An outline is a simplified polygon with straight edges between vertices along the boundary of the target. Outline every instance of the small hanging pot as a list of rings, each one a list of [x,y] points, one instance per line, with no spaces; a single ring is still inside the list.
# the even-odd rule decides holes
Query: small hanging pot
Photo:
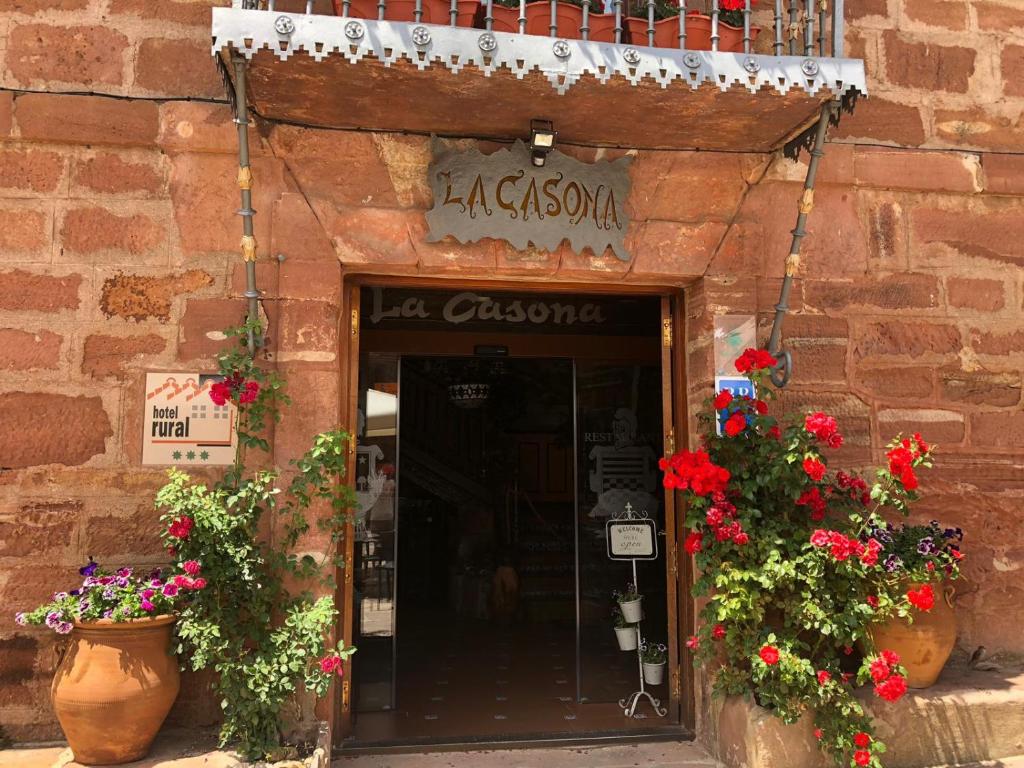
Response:
[[[635,651],[638,646],[637,629],[633,626],[615,627],[615,631],[619,647],[621,651]]]
[[[619,607],[622,613],[624,620],[628,623],[637,623],[641,621],[642,617],[642,595],[633,600],[623,602],[619,602]]]
[[[651,663],[643,662],[642,665],[644,682],[649,685],[659,685],[663,683],[665,674],[666,662],[656,663]]]

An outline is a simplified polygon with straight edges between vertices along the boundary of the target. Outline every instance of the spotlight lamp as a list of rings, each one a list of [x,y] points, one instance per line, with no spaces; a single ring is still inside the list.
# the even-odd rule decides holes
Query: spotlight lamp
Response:
[[[531,123],[530,147],[533,165],[540,167],[544,166],[548,153],[553,149],[557,135],[550,120],[534,119]]]

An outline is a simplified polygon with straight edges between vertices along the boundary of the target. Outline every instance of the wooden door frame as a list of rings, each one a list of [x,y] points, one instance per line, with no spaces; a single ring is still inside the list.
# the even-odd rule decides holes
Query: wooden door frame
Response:
[[[346,467],[346,482],[353,483],[356,439],[354,426],[357,422],[360,340],[360,290],[366,287],[388,287],[518,291],[535,294],[556,293],[579,293],[596,295],[659,296],[667,303],[671,321],[672,344],[662,354],[662,364],[671,366],[671,385],[666,406],[672,414],[672,425],[663,426],[665,451],[685,446],[688,440],[685,315],[683,289],[679,286],[573,282],[567,283],[528,279],[482,279],[471,275],[446,278],[380,274],[372,272],[342,272],[342,328],[339,357],[345,369],[341,373],[340,400],[343,422],[352,435]],[[676,631],[669,636],[670,652],[678,659],[679,679],[678,697],[670,690],[670,699],[679,706],[678,719],[680,726],[692,733],[695,727],[695,677],[691,655],[682,642],[693,630],[694,604],[689,595],[693,579],[692,559],[682,555],[681,543],[684,537],[684,516],[680,498],[677,493],[673,503],[675,541],[668,536],[668,519],[666,515],[666,578],[670,595],[674,593]],[[336,604],[340,609],[340,634],[347,646],[353,643],[354,523],[351,517],[346,525],[341,547],[344,564],[337,574]],[[350,735],[353,727],[351,659],[345,665],[343,682],[332,703],[333,741],[336,746]],[[669,606],[670,622],[674,610]]]

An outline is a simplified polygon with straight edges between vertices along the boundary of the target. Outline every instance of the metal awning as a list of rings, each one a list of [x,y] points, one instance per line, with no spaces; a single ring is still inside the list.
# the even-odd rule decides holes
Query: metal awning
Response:
[[[428,24],[248,9],[238,7],[213,9],[213,52],[226,58],[236,52],[247,59],[249,105],[264,118],[327,128],[414,132],[504,140],[524,136],[533,117],[554,120],[562,142],[644,148],[771,151],[802,133],[817,120],[826,101],[866,94],[864,64],[859,60],[812,55],[774,55],[667,49]]]

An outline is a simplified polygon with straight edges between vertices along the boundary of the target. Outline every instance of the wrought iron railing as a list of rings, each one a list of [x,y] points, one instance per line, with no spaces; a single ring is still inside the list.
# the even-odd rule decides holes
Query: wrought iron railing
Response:
[[[448,0],[447,26],[546,35],[553,38],[566,38],[656,47],[748,53],[753,53],[755,41],[761,31],[770,31],[773,37],[770,46],[761,46],[762,52],[782,55],[844,58],[843,35],[844,0],[766,0],[766,11],[755,11],[756,0],[743,0],[741,9],[727,11],[721,7],[722,0],[698,0],[706,4],[701,12],[688,7],[687,0],[679,0],[679,13],[664,19],[657,19],[660,10],[664,11],[666,0],[638,0],[635,7],[646,12],[646,18],[629,15],[629,6],[637,0],[606,0],[580,0],[571,4],[556,0],[518,1],[518,13],[511,22],[496,27],[495,5],[514,11],[516,7],[483,0],[471,15],[472,23],[467,23],[466,0]],[[416,0],[409,10],[409,0],[394,0],[391,6],[402,5],[402,12],[391,14],[388,0],[332,0],[337,16],[417,23],[438,23],[426,10],[426,5],[447,0]],[[236,7],[275,11],[279,0],[236,0]],[[580,22],[572,27],[564,23],[563,12],[569,6],[580,12]],[[742,27],[726,24],[722,17],[727,14],[742,15]],[[763,29],[752,25],[754,14],[771,24]],[[305,14],[313,14],[315,0],[305,0]],[[542,12],[547,21],[546,26],[536,22]],[[727,44],[722,41],[726,30],[733,39]],[[598,3],[606,13],[594,11]],[[595,23],[599,18],[601,31],[596,30]],[[665,34],[670,24],[672,35]]]

